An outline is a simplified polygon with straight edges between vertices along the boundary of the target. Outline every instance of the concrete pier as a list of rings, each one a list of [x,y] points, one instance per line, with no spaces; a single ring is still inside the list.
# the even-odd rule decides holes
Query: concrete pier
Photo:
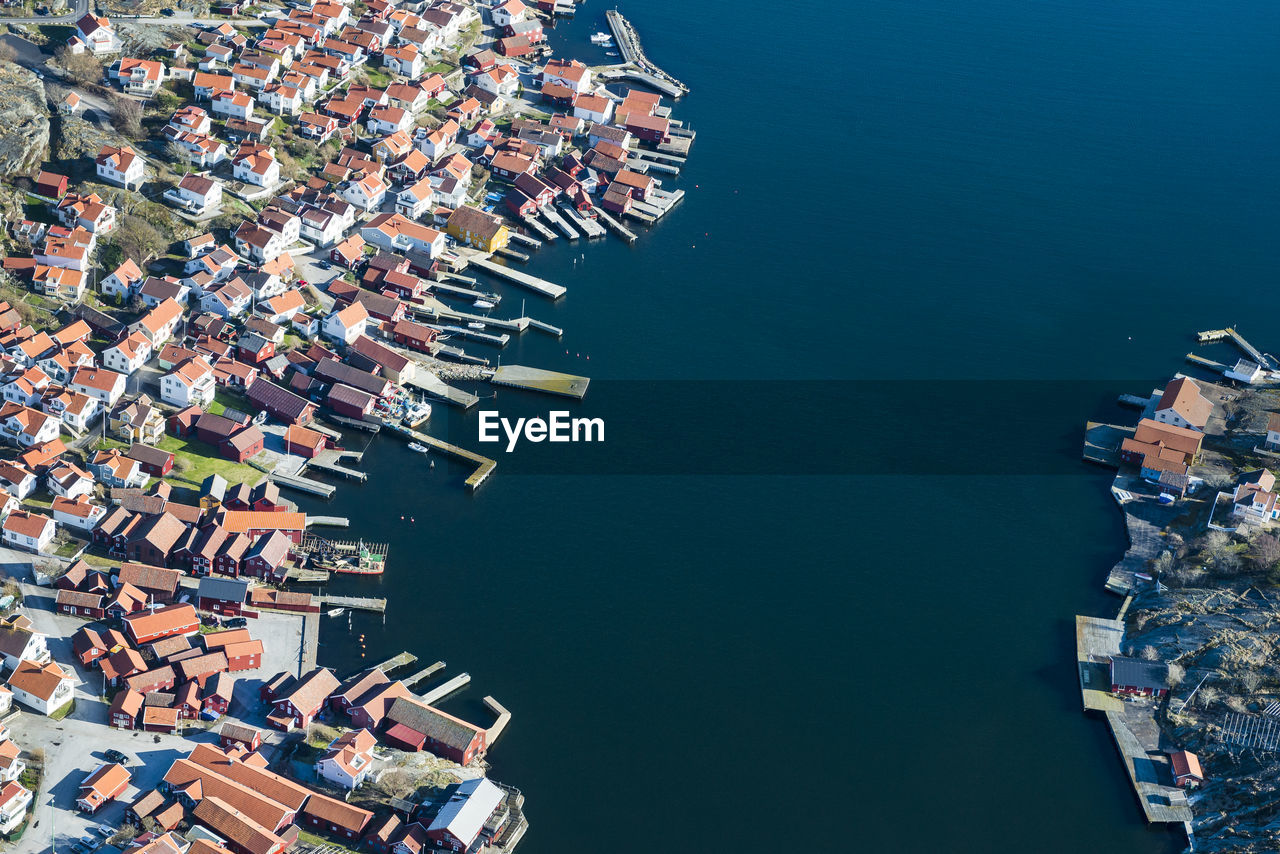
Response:
[[[386,599],[382,598],[354,597],[322,595],[315,598],[322,606],[333,607],[342,607],[357,610],[365,610],[384,613],[386,605]]]
[[[568,290],[564,287],[479,257],[472,257],[470,264],[493,275],[503,278],[554,299],[562,297]]]
[[[541,248],[542,241],[519,232],[510,231],[510,240],[535,249]]]
[[[432,676],[445,668],[446,665],[444,661],[438,661],[401,680],[405,686],[411,688],[416,684]]]
[[[563,330],[548,323],[530,318],[524,318],[528,323],[529,326],[559,337],[563,336]]]
[[[418,660],[416,655],[406,651],[404,651],[374,666],[374,668],[382,670],[385,674],[400,668],[413,664]]]
[[[550,205],[540,210],[541,215],[548,220],[559,229],[569,240],[577,240],[580,236],[576,229],[555,210],[554,207]]]
[[[540,235],[544,239],[550,241],[556,240],[557,236],[554,231],[541,222],[535,216],[523,216],[521,221]]]
[[[496,369],[491,380],[494,384],[569,397],[580,400],[586,395],[590,378],[518,365],[503,365]]]
[[[463,390],[450,386],[428,371],[419,371],[407,384],[447,403],[468,409],[479,401],[479,397]]]
[[[402,426],[389,424],[388,427],[394,432],[447,454],[476,464],[477,468],[465,481],[468,488],[475,491],[497,467],[496,461],[422,433]]]
[[[459,286],[444,282],[430,282],[428,288],[433,292],[441,295],[459,297],[471,300],[483,299],[498,304],[501,300],[502,295]]]
[[[496,253],[504,257],[526,263],[530,260],[530,256],[527,254],[514,249],[508,246],[496,250]]]
[[[340,451],[326,450],[307,462],[307,469],[316,469],[327,473],[334,474],[362,482],[367,481],[367,474],[348,467],[339,462],[343,455]]]
[[[435,703],[469,684],[471,678],[468,673],[462,673],[444,683],[420,695],[423,702],[429,705]]]
[[[483,700],[484,705],[497,716],[495,723],[486,731],[486,746],[490,748],[511,721],[511,713],[492,696],[486,696]]]
[[[604,222],[607,227],[620,237],[630,243],[634,243],[638,237],[609,214],[609,213],[598,207],[595,210],[597,217],[600,221]]]
[[[306,519],[306,524],[308,528],[318,526],[326,527],[345,528],[349,527],[351,521],[346,517],[322,516],[312,516],[308,515]]]
[[[443,332],[498,347],[504,347],[510,342],[510,335],[506,333],[495,335],[472,329],[453,325],[440,325],[433,327]]]

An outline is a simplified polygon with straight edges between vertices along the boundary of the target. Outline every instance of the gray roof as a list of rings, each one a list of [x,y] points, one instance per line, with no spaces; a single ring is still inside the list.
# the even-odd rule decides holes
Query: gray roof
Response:
[[[450,716],[434,708],[419,702],[400,697],[394,700],[386,717],[394,723],[401,724],[439,743],[452,747],[460,751],[465,751],[476,735],[478,728]]]
[[[198,598],[205,598],[244,603],[251,583],[245,580],[205,577],[200,580],[197,594]]]
[[[1163,689],[1168,688],[1168,666],[1165,662],[1143,660],[1116,656],[1111,659],[1111,679],[1113,685],[1130,686],[1138,688]]]
[[[201,493],[211,497],[221,502],[229,483],[220,475],[215,473],[206,478],[202,483],[201,488]]]

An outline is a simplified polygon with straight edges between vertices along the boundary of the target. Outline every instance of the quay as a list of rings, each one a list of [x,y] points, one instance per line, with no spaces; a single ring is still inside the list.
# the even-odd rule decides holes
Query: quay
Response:
[[[596,212],[597,217],[611,230],[629,243],[635,243],[637,236],[606,212],[597,207]]]
[[[406,687],[411,687],[420,682],[444,669],[446,665],[444,661],[438,661],[401,680]]]
[[[486,696],[482,699],[486,707],[497,716],[495,723],[486,731],[486,746],[491,747],[509,723],[511,719],[511,713],[492,696]]]
[[[438,324],[430,327],[442,332],[499,347],[504,347],[510,342],[510,335],[506,333],[499,335],[494,335],[466,327]]]
[[[447,454],[476,464],[476,469],[465,481],[467,487],[473,491],[481,485],[496,468],[496,461],[412,429],[400,425],[388,424],[387,426],[394,432]]]
[[[680,168],[670,164],[649,161],[645,160],[634,154],[628,158],[628,166],[634,171],[644,174],[652,170],[675,176],[680,174]]]
[[[668,74],[649,61],[642,49],[638,35],[633,25],[617,11],[612,9],[606,11],[607,22],[622,57],[625,61],[618,73],[622,76],[631,76],[675,99],[689,92],[689,87]]]
[[[319,570],[303,568],[295,565],[288,570],[286,574],[286,579],[302,584],[320,584],[327,583],[331,578],[331,573],[327,570]]]
[[[413,664],[418,660],[416,655],[406,651],[400,653],[374,666],[374,669],[382,670],[385,673],[389,673],[399,668]]]
[[[278,473],[269,474],[269,479],[279,485],[327,498],[331,498],[337,490],[333,485],[324,483],[300,476],[287,475]]]
[[[345,528],[349,527],[351,521],[346,517],[322,516],[312,516],[308,515],[306,521],[307,527],[317,526],[328,527]]]
[[[526,263],[530,260],[530,256],[526,253],[513,249],[508,246],[496,250],[496,253],[504,257]]]
[[[1086,422],[1084,447],[1082,456],[1085,461],[1118,469],[1121,461],[1119,455],[1120,446],[1125,438],[1132,438],[1136,428],[1092,422]]]
[[[1220,373],[1224,373],[1232,369],[1231,366],[1198,355],[1193,353],[1188,353],[1185,358],[1188,362]]]
[[[563,296],[568,290],[564,287],[493,262],[487,259],[478,257],[472,257],[469,263],[491,274],[508,280],[546,296],[557,299]]]
[[[1118,399],[1119,405],[1141,409],[1145,409],[1149,402],[1149,398],[1145,398],[1137,395],[1129,394],[1121,394]]]
[[[539,391],[581,400],[586,394],[590,378],[518,365],[502,365],[496,369],[491,380],[494,384],[533,391]]]
[[[561,230],[568,239],[573,240],[577,240],[580,236],[575,228],[564,218],[549,205],[540,211],[541,215]]]
[[[428,705],[432,704],[457,691],[469,684],[471,678],[469,674],[464,672],[456,676],[442,684],[420,695],[421,700]]]
[[[1078,672],[1082,695],[1082,704],[1085,711],[1112,711],[1123,709],[1125,702],[1110,693],[1110,658],[1121,654],[1120,647],[1124,632],[1124,626],[1122,621],[1076,615],[1076,639]]]
[[[528,324],[524,319],[504,320],[451,309],[443,305],[425,305],[412,309],[409,313],[417,319],[429,322],[438,322],[442,319],[454,320],[462,322],[477,322],[500,329],[519,332],[524,330]]]
[[[486,292],[451,284],[447,282],[432,281],[428,283],[428,289],[437,294],[474,300],[483,299],[495,303],[501,302],[501,295],[494,293]]]
[[[528,322],[528,326],[551,334],[557,337],[563,336],[563,330],[548,323],[530,318],[522,318]]]
[[[688,158],[642,149],[631,149],[629,154],[634,157],[665,163],[676,166],[682,166],[686,164]]]
[[[561,207],[561,215],[586,234],[588,238],[595,238],[605,236],[606,230],[592,219],[581,215],[571,206],[564,203]]]
[[[315,598],[324,607],[342,607],[355,610],[366,610],[380,613],[385,611],[386,599],[382,598],[356,597],[324,595]]]
[[[306,466],[307,470],[314,469],[330,474],[334,474],[362,482],[367,481],[367,474],[341,464],[339,460],[358,455],[352,452],[343,451],[325,450],[307,462]]]
[[[326,410],[321,412],[321,417],[332,422],[345,427],[356,429],[375,434],[380,431],[380,425],[376,423],[347,417]]]

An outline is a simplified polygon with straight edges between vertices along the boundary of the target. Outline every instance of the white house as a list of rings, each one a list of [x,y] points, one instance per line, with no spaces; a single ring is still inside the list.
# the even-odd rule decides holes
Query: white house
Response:
[[[248,310],[252,297],[252,291],[247,287],[238,281],[234,280],[226,283],[215,290],[207,292],[202,299],[201,306],[202,311],[215,313],[224,318],[236,317]]]
[[[375,217],[360,229],[361,236],[367,243],[392,252],[417,251],[434,258],[444,251],[446,241],[444,233],[412,221],[397,213],[384,213]]]
[[[11,670],[18,667],[21,662],[25,660],[44,665],[52,659],[48,649],[46,636],[42,633],[25,626],[6,621],[0,623],[0,653],[3,657],[5,668]]]
[[[182,178],[176,188],[172,188],[165,193],[166,198],[193,214],[202,215],[216,209],[221,205],[223,189],[221,183],[212,177],[198,174],[188,174]]]
[[[234,177],[238,180],[264,187],[274,187],[279,181],[279,165],[275,158],[273,149],[255,143],[243,143],[232,160]]]
[[[321,333],[327,338],[350,345],[364,333],[369,317],[368,313],[361,303],[354,303],[341,310],[332,313],[323,321]]]
[[[11,513],[5,519],[2,526],[4,544],[9,547],[34,552],[45,552],[52,541],[56,531],[56,525],[50,517],[19,510]]]
[[[173,337],[175,330],[183,315],[183,308],[175,299],[166,298],[136,322],[132,328],[136,331],[140,331],[151,342],[153,349],[158,348]]]
[[[0,788],[0,833],[8,834],[12,831],[22,822],[30,808],[33,798],[32,792],[15,781],[10,781]]]
[[[58,418],[42,411],[14,403],[6,403],[0,409],[0,434],[22,448],[30,447],[57,438],[60,432],[61,423]]]
[[[72,462],[62,461],[53,466],[46,475],[46,484],[50,492],[55,495],[73,499],[83,495],[89,495],[93,493],[95,483],[91,475]]]
[[[598,124],[607,124],[612,120],[614,111],[614,102],[609,98],[597,95],[584,94],[576,97],[573,104],[572,116]]]
[[[103,368],[81,367],[76,370],[72,377],[69,387],[73,390],[97,400],[107,408],[114,406],[126,389],[127,383],[125,375]]]
[[[121,85],[126,92],[146,96],[154,95],[165,78],[165,67],[160,62],[129,57],[125,57],[115,63],[110,73]]]
[[[375,211],[380,208],[387,191],[387,185],[375,174],[371,173],[356,181],[349,181],[341,188],[340,195],[344,199],[361,210],[367,212]]]
[[[548,62],[541,71],[543,83],[556,83],[567,87],[577,92],[587,92],[591,87],[591,70],[584,64],[576,60],[560,60],[556,59]]]
[[[39,713],[48,715],[70,702],[73,694],[73,680],[59,665],[51,661],[46,664],[24,660],[19,663],[7,682],[16,702]]]
[[[202,357],[194,357],[186,360],[178,365],[161,379],[161,398],[164,402],[183,408],[192,405],[207,406],[213,401],[216,388],[214,373],[210,364]]]
[[[505,27],[526,19],[527,7],[519,0],[506,0],[491,9],[491,17],[494,24],[499,27]]]
[[[211,112],[218,115],[245,120],[252,118],[255,104],[254,99],[246,93],[237,91],[224,91],[215,95],[211,102]]]
[[[38,481],[36,475],[20,464],[12,461],[0,461],[0,484],[8,494],[19,499],[24,499],[37,489]]]
[[[132,259],[126,258],[115,270],[101,281],[102,294],[112,297],[121,296],[126,300],[133,295],[146,277]]]
[[[369,113],[366,122],[366,128],[370,133],[378,135],[387,135],[402,130],[407,130],[413,123],[411,114],[407,110],[392,106],[380,106],[372,109]]]
[[[373,768],[373,749],[377,742],[374,736],[366,729],[346,732],[331,742],[326,751],[316,763],[315,768],[318,776],[351,791],[358,787],[367,779]]]
[[[100,17],[87,13],[78,20],[76,26],[76,33],[71,40],[72,51],[78,53],[86,50],[93,55],[100,55],[118,52],[122,49],[122,43],[111,22],[105,17]]]
[[[135,331],[102,352],[102,359],[105,367],[120,374],[131,375],[143,366],[152,356],[152,347],[150,341],[139,331]]]
[[[129,146],[113,146],[107,145],[102,147],[95,161],[97,175],[105,181],[130,189],[138,189],[145,179],[145,165],[143,159]]]
[[[1153,416],[1156,421],[1174,426],[1203,431],[1213,411],[1213,403],[1201,393],[1200,387],[1189,378],[1181,377],[1168,383],[1157,405]]]
[[[444,155],[448,148],[456,142],[460,126],[452,119],[448,119],[437,128],[433,130],[419,129],[415,141],[418,148],[429,157],[434,160]]]
[[[137,461],[125,456],[116,448],[96,452],[90,462],[89,467],[98,481],[109,487],[141,487],[150,478]]]
[[[92,532],[107,514],[106,508],[91,502],[88,496],[83,495],[76,498],[55,497],[52,505],[53,517],[56,523],[82,532]]]
[[[395,212],[411,219],[418,220],[430,209],[434,195],[434,190],[430,178],[424,178],[413,185],[405,188],[397,194]]]

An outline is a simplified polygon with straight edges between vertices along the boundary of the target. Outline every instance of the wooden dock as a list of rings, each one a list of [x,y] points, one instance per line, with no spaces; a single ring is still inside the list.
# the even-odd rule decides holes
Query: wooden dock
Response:
[[[424,392],[453,405],[460,406],[466,409],[476,404],[480,400],[478,396],[454,387],[447,384],[433,373],[427,371],[423,371],[408,380],[407,384]]]
[[[629,243],[633,243],[637,240],[637,236],[609,214],[601,208],[596,208],[595,211],[597,218],[604,222],[607,227],[620,237]]]
[[[306,527],[326,527],[347,528],[351,525],[348,517],[325,516],[306,516]]]
[[[412,429],[399,425],[387,424],[390,430],[411,440],[416,441],[447,454],[476,464],[476,469],[465,481],[466,486],[474,491],[489,477],[496,468],[496,461]]]
[[[555,299],[562,297],[568,290],[564,287],[493,262],[487,259],[479,257],[472,257],[469,263],[491,274],[515,283],[548,297]]]
[[[381,670],[385,673],[389,673],[397,669],[413,664],[418,660],[416,655],[406,651],[400,653],[374,666],[374,668]]]
[[[1135,733],[1128,715],[1145,713],[1151,716],[1150,727],[1158,739],[1159,729],[1154,720],[1154,709],[1131,709],[1126,707],[1119,710],[1107,711],[1105,715],[1131,782],[1148,823],[1184,823],[1192,821],[1192,813],[1185,800],[1185,792],[1171,785],[1162,785],[1159,778],[1171,778],[1168,756],[1156,746],[1149,748]]]
[[[416,684],[434,675],[444,669],[447,665],[442,661],[438,661],[401,680],[404,685],[411,688]]]
[[[496,369],[491,380],[494,384],[569,397],[580,400],[585,396],[590,382],[590,378],[518,365],[502,365]]]
[[[341,464],[339,460],[344,458],[348,453],[331,450],[325,450],[307,462],[306,470],[315,469],[330,474],[337,475],[361,482],[367,481],[367,474]]]
[[[561,204],[561,215],[590,238],[602,237],[606,235],[605,228],[593,220],[580,214],[571,205]]]
[[[1188,353],[1185,358],[1190,363],[1221,373],[1231,370],[1231,366],[1200,356],[1194,353]]]
[[[315,598],[324,607],[342,607],[357,610],[363,610],[384,613],[386,606],[386,599],[381,598],[322,595]]]
[[[325,498],[331,498],[337,490],[333,485],[319,482],[308,478],[277,473],[273,473],[268,476],[271,481],[279,485],[319,496]]]
[[[464,672],[420,695],[422,702],[430,705],[465,687],[470,682],[471,678],[469,674]]]
[[[523,216],[520,221],[539,234],[542,239],[549,241],[554,241],[557,237],[554,231],[546,225],[538,220],[535,216]]]
[[[510,231],[510,240],[516,242],[534,249],[539,249],[542,245],[542,241],[519,232],[515,231]]]
[[[576,229],[551,206],[549,205],[539,210],[541,215],[555,226],[570,240],[577,240],[580,236]]]
[[[511,721],[511,713],[492,696],[487,696],[482,699],[485,706],[497,716],[495,722],[486,732],[486,747],[491,747]]]

